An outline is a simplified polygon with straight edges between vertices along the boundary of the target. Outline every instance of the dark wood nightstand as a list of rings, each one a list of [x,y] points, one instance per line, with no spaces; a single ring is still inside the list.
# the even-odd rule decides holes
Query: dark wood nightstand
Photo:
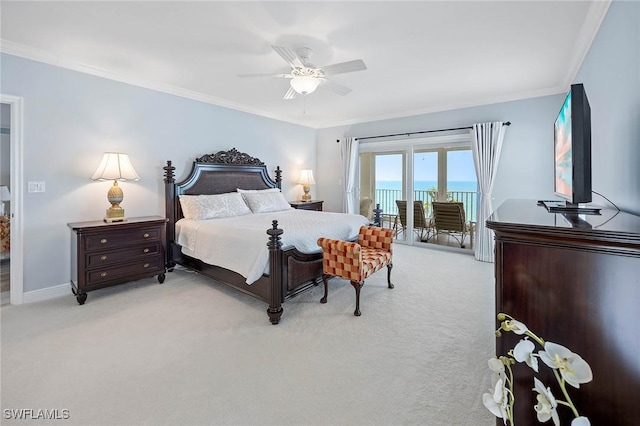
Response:
[[[107,223],[100,221],[69,223],[68,227],[72,230],[71,241],[71,286],[79,304],[83,305],[87,298],[86,292],[157,275],[160,283],[165,281],[166,218],[154,216],[148,217],[129,218],[123,222]]]
[[[319,200],[312,200],[307,202],[301,201],[290,201],[289,203],[293,208],[298,209],[311,210],[322,211],[323,209],[323,201]]]

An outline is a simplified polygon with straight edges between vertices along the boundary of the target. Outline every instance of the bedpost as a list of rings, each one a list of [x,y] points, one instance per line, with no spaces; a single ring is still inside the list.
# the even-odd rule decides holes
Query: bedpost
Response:
[[[282,292],[283,288],[282,275],[282,254],[280,236],[284,231],[278,228],[278,224],[277,220],[273,220],[272,227],[266,231],[269,236],[269,240],[267,244],[269,252],[269,281],[270,285],[269,304],[267,311],[270,321],[274,325],[278,323],[283,312],[282,303]]]
[[[168,269],[174,268],[175,264],[172,259],[171,252],[172,254],[172,244],[175,240],[175,223],[176,219],[175,198],[175,178],[174,173],[175,167],[173,167],[171,161],[167,161],[167,166],[162,168],[165,172],[164,176],[165,190],[165,215],[168,220],[166,231],[166,242],[167,246],[166,253],[166,258],[165,262]]]
[[[275,180],[278,188],[282,190],[281,186],[282,176],[281,178],[282,171],[279,166],[277,166],[275,172],[276,178]]]

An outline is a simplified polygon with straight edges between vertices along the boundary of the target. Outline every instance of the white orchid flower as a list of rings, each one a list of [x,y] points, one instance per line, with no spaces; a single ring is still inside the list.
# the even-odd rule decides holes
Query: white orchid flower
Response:
[[[495,357],[488,359],[488,365],[491,370],[501,376],[506,373],[505,372],[505,367],[502,361],[496,357]]]
[[[508,392],[504,385],[504,380],[499,377],[493,389],[489,389],[490,393],[483,393],[483,404],[488,410],[498,418],[502,418],[505,425],[508,417],[507,413],[508,397]]]
[[[524,362],[531,368],[536,372],[538,372],[538,361],[537,356],[532,352],[535,348],[535,344],[526,338],[523,339],[514,347],[513,352],[514,357],[517,362]]]
[[[590,382],[593,378],[591,369],[587,362],[578,355],[572,352],[564,346],[550,342],[545,342],[544,351],[539,351],[539,356],[546,365],[554,369],[559,369],[560,373],[567,383],[576,388],[582,384]]]
[[[507,331],[511,331],[518,335],[521,335],[525,333],[528,329],[526,325],[521,322],[514,319],[509,319],[511,320],[505,320],[503,324],[503,328]]]
[[[591,425],[590,422],[587,417],[581,416],[580,417],[574,418],[571,423],[571,426],[589,426]]]
[[[551,388],[545,388],[543,383],[538,379],[534,377],[534,391],[538,392],[537,399],[538,403],[534,406],[537,416],[538,421],[542,423],[546,422],[550,419],[552,419],[555,426],[559,426],[560,423],[556,408],[557,408],[557,403],[550,389]]]

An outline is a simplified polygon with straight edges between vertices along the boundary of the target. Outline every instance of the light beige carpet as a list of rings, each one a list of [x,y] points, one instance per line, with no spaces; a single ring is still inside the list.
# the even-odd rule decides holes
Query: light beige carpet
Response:
[[[330,280],[329,303],[321,305],[322,285],[286,303],[281,324],[274,326],[267,321],[266,304],[195,274],[180,270],[170,273],[162,286],[154,278],[90,293],[86,304],[80,307],[72,296],[26,305],[1,307],[2,409],[47,409],[68,410],[69,420],[9,420],[3,415],[2,424],[127,425],[441,425],[493,426],[496,420],[482,405],[481,396],[489,387],[487,360],[494,352],[494,296],[493,265],[475,261],[472,255],[395,245],[393,279],[396,289],[388,290],[384,270],[368,279],[362,291],[361,317],[353,317],[354,291],[348,281]]]

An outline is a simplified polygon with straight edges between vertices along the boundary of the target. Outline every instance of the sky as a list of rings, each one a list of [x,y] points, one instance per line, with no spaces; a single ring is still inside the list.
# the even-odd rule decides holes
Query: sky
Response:
[[[471,150],[465,150],[461,151],[449,151],[447,154],[447,161],[448,181],[476,181],[476,177]],[[376,180],[381,181],[402,181],[402,154],[396,154],[382,155],[376,154]],[[414,154],[414,180],[419,181],[437,181],[437,152],[426,152]]]

